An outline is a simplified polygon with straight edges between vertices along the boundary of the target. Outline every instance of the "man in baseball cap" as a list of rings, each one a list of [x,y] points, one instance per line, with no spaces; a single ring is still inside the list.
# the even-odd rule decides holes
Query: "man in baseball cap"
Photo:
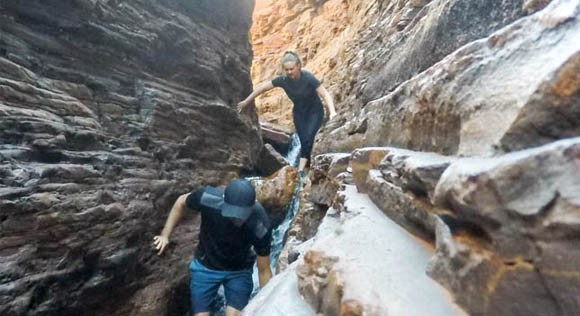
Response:
[[[179,221],[185,208],[201,212],[201,224],[198,244],[194,257],[189,266],[191,273],[190,287],[192,307],[194,316],[209,315],[211,304],[216,297],[219,286],[223,284],[226,301],[226,316],[238,315],[248,302],[253,289],[252,275],[254,262],[257,260],[260,287],[264,286],[272,276],[269,259],[272,236],[272,232],[268,216],[260,203],[256,201],[256,193],[251,183],[244,179],[235,179],[229,183],[225,189],[208,186],[180,196],[174,204],[160,235],[154,237],[154,245],[160,256],[167,246],[172,230]]]

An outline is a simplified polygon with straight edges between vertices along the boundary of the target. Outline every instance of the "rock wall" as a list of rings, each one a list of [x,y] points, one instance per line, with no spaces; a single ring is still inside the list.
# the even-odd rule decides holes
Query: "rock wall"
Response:
[[[518,20],[545,7],[550,1],[493,0],[487,1],[456,1],[450,0],[428,1],[292,1],[280,2],[263,0],[257,2],[252,33],[255,56],[252,73],[254,83],[269,80],[280,72],[279,57],[287,49],[295,49],[303,56],[305,67],[321,79],[334,97],[340,116],[337,121],[324,127],[315,145],[314,153],[349,151],[362,146],[394,146],[411,149],[433,151],[445,154],[480,155],[526,148],[578,134],[576,116],[570,105],[577,102],[572,91],[551,93],[553,89],[566,89],[562,82],[573,81],[576,34],[567,23],[534,22],[534,18]],[[257,100],[258,110],[264,119],[291,126],[291,103],[281,90],[274,91]],[[556,127],[540,117],[568,117]],[[557,108],[537,109],[546,99],[562,105]],[[491,124],[497,125],[494,129],[485,128]],[[501,30],[515,21],[520,22]]]
[[[281,273],[272,280],[276,287],[266,287],[248,307],[246,315],[256,315],[250,311],[273,310],[283,314],[299,306],[302,312],[296,315],[425,315],[536,315],[574,316],[580,307],[578,262],[580,258],[576,245],[579,239],[580,181],[579,156],[580,136],[545,145],[490,158],[472,158],[440,155],[389,147],[361,148],[347,156],[335,154],[319,155],[313,164],[309,179],[311,186],[303,189],[300,209],[292,224],[278,266]],[[425,273],[451,291],[451,300],[433,286]],[[407,233],[398,236],[402,226],[419,239]],[[323,211],[313,205],[331,207]],[[378,215],[381,211],[389,220]],[[287,275],[297,275],[296,280]]]
[[[337,101],[341,117],[326,125],[318,137],[308,183],[301,193],[301,206],[291,227],[279,263],[280,277],[295,285],[303,298],[294,304],[276,298],[274,307],[262,298],[250,305],[249,311],[308,304],[312,312],[331,315],[411,315],[417,304],[414,299],[400,311],[398,302],[386,298],[405,289],[398,286],[391,291],[382,287],[398,278],[387,278],[392,238],[383,242],[383,234],[393,228],[354,227],[361,215],[376,207],[413,235],[430,244],[435,250],[429,264],[417,276],[426,272],[452,293],[452,299],[470,315],[575,315],[580,308],[578,281],[578,217],[580,191],[577,147],[580,134],[578,58],[580,51],[580,2],[576,0],[533,1],[365,1],[278,2],[255,13],[262,25],[260,37],[254,37],[258,65],[253,65],[253,80],[261,81],[273,75],[265,64],[273,64],[286,47],[295,48],[306,57],[306,67],[325,80]],[[265,96],[262,109],[278,111],[273,117],[281,117],[275,96]],[[264,296],[279,297],[275,289],[268,289]],[[383,277],[389,280],[369,287],[372,282]],[[343,54],[329,54],[334,44]],[[363,253],[354,254],[359,248],[376,247]],[[348,24],[333,18],[343,13]],[[372,205],[361,202],[366,193]],[[271,18],[284,12],[286,19]],[[371,257],[383,251],[379,261]],[[330,10],[339,4],[344,10]],[[347,266],[355,261],[356,270]]]
[[[575,43],[579,41],[577,10],[574,1],[557,3],[536,14],[523,18],[483,39],[467,44],[430,68],[402,84],[389,94],[370,102],[349,121],[333,130],[327,129],[323,135],[317,150],[340,150],[365,146],[391,146],[442,153],[472,156],[491,155],[499,152],[532,147],[578,134],[577,99],[578,95],[576,74],[578,47]]]
[[[387,0],[373,1],[351,0],[334,0],[312,1],[300,0],[286,1],[258,0],[256,4],[252,29],[252,42],[255,54],[252,73],[254,83],[269,80],[280,71],[279,60],[284,50],[295,49],[303,58],[305,67],[316,75],[333,95],[338,111],[348,118],[370,101],[380,98],[408,79],[425,70],[465,44],[484,37],[530,12],[539,8],[539,6],[523,6],[522,0],[461,1],[453,0]],[[274,92],[257,101],[258,111],[265,119],[282,124],[291,124],[291,104],[280,90]],[[329,147],[323,147],[318,152],[325,152]]]
[[[201,184],[221,184],[238,174],[242,168],[252,168],[262,148],[255,117],[239,117],[232,105],[251,90],[249,71],[251,52],[247,36],[254,1],[112,0],[23,1],[7,0],[0,3],[0,259],[0,314],[5,315],[127,315],[131,314],[164,315],[184,314],[188,311],[187,268],[194,245],[196,216],[189,216],[174,233],[173,244],[161,258],[152,251],[151,238],[159,233],[175,197]]]

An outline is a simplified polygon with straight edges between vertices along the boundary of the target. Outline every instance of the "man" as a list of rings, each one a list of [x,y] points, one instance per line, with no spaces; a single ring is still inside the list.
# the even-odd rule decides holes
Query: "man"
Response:
[[[216,297],[219,286],[223,284],[226,302],[226,316],[240,315],[240,311],[247,305],[253,289],[252,273],[255,256],[252,247],[257,255],[260,288],[264,286],[270,279],[272,275],[269,258],[272,235],[269,219],[264,209],[256,199],[255,190],[249,181],[242,179],[235,179],[228,184],[225,190],[209,186],[179,197],[173,205],[161,234],[154,237],[155,248],[162,254],[168,243],[171,232],[180,219],[186,206],[201,212],[201,225],[198,245],[194,258],[189,266],[191,273],[190,285],[192,309],[195,316],[209,316],[210,306]]]

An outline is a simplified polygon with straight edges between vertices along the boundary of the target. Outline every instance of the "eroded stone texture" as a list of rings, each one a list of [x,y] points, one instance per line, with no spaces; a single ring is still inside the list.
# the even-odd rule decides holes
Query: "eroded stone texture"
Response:
[[[506,134],[528,135],[523,131],[532,131],[532,135],[505,139],[505,148],[521,149],[576,135],[574,120],[576,107],[567,105],[577,104],[575,93],[578,85],[574,73],[578,50],[577,43],[580,39],[577,2],[564,0],[555,2],[533,15],[525,17],[485,38],[466,45],[423,72],[397,87],[394,91],[367,103],[361,111],[353,113],[352,124],[366,124],[366,129],[355,132],[346,124],[328,133],[323,132],[315,152],[341,150],[353,143],[362,144],[357,146],[393,146],[421,151],[431,151],[444,154],[477,155],[487,155],[495,153]],[[568,117],[554,121],[546,116],[559,117],[560,113]],[[570,94],[569,97],[559,96],[554,91]],[[437,2],[431,2],[432,9]],[[543,136],[535,140],[536,135]]]
[[[369,171],[377,168],[382,160],[389,152],[390,148],[381,148],[365,147],[353,151],[350,164],[352,168],[353,179],[357,186],[357,189],[364,193],[368,190],[366,183]]]
[[[160,258],[151,247],[152,236],[158,234],[176,197],[205,184],[220,185],[237,176],[241,168],[253,168],[262,145],[255,115],[238,115],[233,106],[250,91],[249,67],[251,56],[247,35],[251,20],[252,1],[106,1],[102,0],[40,1],[7,0],[0,3],[0,197],[0,315],[77,315],[182,314],[188,310],[187,283],[187,265],[195,245],[197,218],[188,211],[183,224],[175,229],[170,246]]]
[[[257,162],[257,169],[264,175],[268,176],[272,175],[278,171],[282,168],[289,165],[286,159],[271,145],[267,143],[263,147],[260,155]]]
[[[580,135],[580,51],[572,56],[557,70],[539,86],[537,91],[533,93],[500,141],[502,148],[508,151],[518,150],[546,144],[557,139],[576,136]]]
[[[304,255],[304,262],[297,269],[299,291],[314,310],[327,315],[339,315],[342,297],[342,286],[339,274],[333,267],[338,258],[327,256],[322,252],[316,251],[310,251]]]
[[[316,156],[313,162],[308,176],[311,184],[309,192],[309,200],[315,203],[331,206],[336,194],[339,190],[340,186],[340,181],[336,178],[340,174],[347,171],[350,160],[350,154],[329,154]]]
[[[580,199],[580,171],[579,166],[580,138],[571,138],[540,147],[512,153],[496,158],[462,159],[452,163],[442,176],[435,193],[434,203],[451,208],[458,219],[473,224],[477,229],[466,232],[468,240],[476,237],[487,241],[495,259],[483,259],[496,266],[493,276],[475,283],[467,277],[456,279],[456,272],[444,269],[443,273],[436,272],[431,274],[451,288],[460,300],[467,301],[466,308],[477,313],[491,313],[501,315],[524,315],[532,313],[560,315],[573,315],[580,307],[580,302],[577,298],[580,254],[574,245],[578,243]],[[463,267],[471,269],[482,259],[475,256],[463,256]],[[457,255],[452,254],[448,257],[440,256],[435,265],[449,265]],[[480,252],[482,247],[474,243],[467,243],[467,252]],[[479,295],[467,289],[471,287],[483,287],[487,290]],[[518,303],[522,298],[535,297],[524,304]]]
[[[436,63],[455,50],[470,42],[484,37],[523,16],[522,0],[451,1],[447,0],[366,1],[362,0],[345,1],[339,0],[310,1],[304,0],[282,1],[258,0],[253,18],[252,35],[255,59],[252,70],[254,84],[271,79],[281,71],[279,63],[282,53],[288,49],[294,49],[302,56],[305,67],[322,80],[333,96],[340,112],[346,117],[369,101],[383,96],[405,81]],[[257,102],[258,110],[266,120],[287,125],[292,125],[291,104],[282,91],[274,91]],[[316,153],[325,153],[330,147],[335,151],[350,151],[356,147],[337,149],[335,143],[333,147],[322,146]]]
[[[434,194],[435,188],[442,174],[452,161],[456,161],[455,157],[444,156],[432,153],[422,152],[418,152],[395,148],[389,148],[389,152],[382,160],[378,168],[385,179],[390,182],[421,197],[431,198]]]
[[[256,198],[267,210],[275,226],[282,222],[285,216],[285,207],[288,205],[292,198],[298,182],[298,173],[296,169],[290,166],[286,166],[284,167],[268,177],[256,182]]]
[[[433,240],[435,236],[436,226],[436,216],[448,214],[447,210],[433,206],[430,202],[429,198],[433,193],[442,173],[455,158],[438,155],[431,153],[424,153],[395,148],[384,148],[386,153],[380,164],[369,170],[364,183],[369,196],[378,207],[393,220],[410,231],[425,238]]]

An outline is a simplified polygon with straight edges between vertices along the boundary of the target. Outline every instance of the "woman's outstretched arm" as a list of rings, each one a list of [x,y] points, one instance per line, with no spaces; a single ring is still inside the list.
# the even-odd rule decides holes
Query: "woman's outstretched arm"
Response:
[[[328,109],[329,115],[329,119],[332,119],[335,115],[336,117],[336,113],[333,100],[330,94],[325,88],[322,84],[316,90],[319,95],[323,98]]]
[[[274,88],[274,86],[271,81],[267,81],[258,85],[254,91],[245,99],[242,101],[238,103],[238,111],[241,111],[240,112],[246,108],[256,97],[265,92],[273,88]]]

